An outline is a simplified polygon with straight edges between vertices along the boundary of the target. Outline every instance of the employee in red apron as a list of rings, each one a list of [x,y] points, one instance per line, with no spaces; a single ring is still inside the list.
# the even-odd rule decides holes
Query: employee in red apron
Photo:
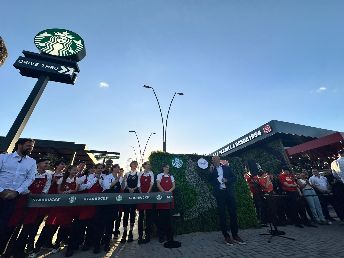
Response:
[[[85,251],[89,250],[92,243],[93,238],[94,230],[93,220],[96,213],[96,206],[82,206],[77,208],[79,209],[78,221],[73,223],[67,249],[65,256],[69,257],[73,255],[74,249],[77,249],[80,244],[84,243],[82,250]],[[79,192],[91,194],[97,193],[101,193],[103,191],[101,174],[103,170],[103,164],[98,164],[96,168],[95,174],[90,174],[86,173],[82,178],[83,179],[79,186]]]
[[[150,238],[152,229],[152,211],[153,205],[150,203],[147,204],[145,203],[143,204],[138,204],[137,207],[138,211],[139,209],[138,228],[138,233],[139,235],[138,244],[141,244],[150,242]],[[151,193],[154,182],[154,175],[152,171],[151,172],[151,167],[149,162],[144,162],[143,165],[144,171],[140,174],[138,182],[138,186],[140,193]],[[145,230],[145,237],[143,240],[143,227],[144,223],[146,227]]]
[[[121,239],[121,243],[125,243],[126,241],[131,242],[133,241],[133,230],[135,222],[136,210],[136,204],[125,204],[127,205],[123,205],[124,210],[123,227],[123,234]],[[136,170],[138,166],[138,162],[133,160],[130,164],[131,171],[128,172],[124,177],[125,186],[124,193],[138,193],[138,180],[139,172]],[[130,214],[130,227],[128,236],[128,240],[127,237],[127,231],[129,216]]]
[[[32,254],[34,246],[34,240],[40,226],[47,212],[47,209],[42,207],[38,207],[36,208],[29,208],[24,218],[23,222],[23,226],[15,244],[14,253],[14,257],[18,258],[26,256],[24,254],[25,247],[27,244],[27,252]],[[37,160],[37,172],[34,179],[33,183],[29,186],[29,190],[30,194],[47,194],[50,188],[51,184],[52,177],[51,173],[46,171],[49,167],[49,159],[45,158]]]
[[[58,227],[54,225],[55,226],[51,225],[53,220],[54,220],[55,212],[54,208],[50,208],[48,211],[48,216],[46,220],[45,225],[42,230],[37,241],[36,241],[34,250],[34,254],[30,257],[35,257],[35,253],[38,253],[43,246],[49,248],[53,248],[52,241],[53,237],[58,229]],[[57,194],[57,187],[58,189],[57,181],[61,178],[63,177],[65,171],[66,165],[65,161],[61,159],[56,162],[54,168],[55,166],[54,174],[53,172],[51,183],[50,190],[49,188],[48,194]]]
[[[174,199],[171,203],[157,204],[156,208],[158,211],[159,228],[158,226],[159,242],[161,243],[165,242],[165,236],[167,239],[167,241],[173,241],[173,235],[171,219],[172,219],[171,215],[171,210],[174,209]],[[163,164],[163,172],[157,175],[157,179],[156,179],[158,190],[161,192],[173,192],[175,188],[175,181],[173,176],[169,172],[169,164]]]
[[[53,215],[53,219],[50,221],[51,225],[60,226],[60,227],[54,247],[53,252],[58,252],[60,249],[60,245],[63,240],[67,239],[70,233],[71,225],[75,216],[78,212],[78,207],[56,207]],[[70,165],[62,178],[57,181],[58,187],[58,194],[72,194],[78,192],[78,186],[77,182],[76,175],[78,171],[76,165]]]

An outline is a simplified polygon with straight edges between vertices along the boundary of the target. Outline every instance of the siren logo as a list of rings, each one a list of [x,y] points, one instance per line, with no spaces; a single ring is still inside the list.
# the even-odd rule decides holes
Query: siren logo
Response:
[[[121,202],[123,198],[121,197],[123,196],[119,195],[116,197],[116,201]]]
[[[268,124],[266,124],[263,128],[263,132],[266,134],[270,133],[272,130],[271,126]]]
[[[159,193],[159,195],[157,195],[156,199],[160,201],[161,199],[162,201],[162,197]]]
[[[82,51],[84,48],[84,43],[82,38],[77,34],[71,31],[63,29],[47,29],[37,34],[34,39],[34,43],[38,49],[47,54],[64,57],[75,55]]]
[[[76,197],[74,196],[70,197],[69,198],[69,203],[71,203],[71,204],[75,202],[76,201]]]
[[[180,168],[183,166],[183,161],[180,159],[176,157],[172,160],[172,165],[177,168],[179,169]]]

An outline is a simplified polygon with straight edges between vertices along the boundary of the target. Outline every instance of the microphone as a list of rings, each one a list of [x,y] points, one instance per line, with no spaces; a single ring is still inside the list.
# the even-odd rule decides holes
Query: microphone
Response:
[[[19,163],[21,163],[23,159],[23,155],[18,162]]]

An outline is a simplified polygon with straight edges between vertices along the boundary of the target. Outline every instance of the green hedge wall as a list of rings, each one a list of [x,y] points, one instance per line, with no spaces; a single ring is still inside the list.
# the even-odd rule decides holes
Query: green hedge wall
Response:
[[[162,163],[168,163],[170,166],[170,173],[174,176],[176,181],[175,200],[175,212],[181,214],[181,219],[176,222],[176,233],[180,234],[201,231],[215,231],[219,230],[217,212],[216,201],[212,194],[212,189],[206,178],[209,172],[207,168],[204,170],[198,167],[197,163],[198,159],[203,158],[210,162],[211,157],[194,155],[176,154],[171,154],[159,152],[152,152],[149,158],[152,167],[152,171],[156,174],[162,172]],[[246,183],[243,178],[242,174],[244,167],[240,158],[229,158],[228,160],[233,170],[238,176],[238,180],[236,184],[236,192],[238,212],[238,220],[240,228],[246,228],[253,227],[257,225],[256,215],[251,196]],[[176,157],[184,162],[181,168],[177,168],[172,165],[172,160]]]
[[[283,165],[285,165],[285,163],[284,158],[282,153],[281,144],[278,139],[267,143],[259,147],[252,148],[244,150],[244,151],[238,156],[244,160],[253,160],[260,164],[263,170],[269,172],[271,172],[275,174],[279,174]]]

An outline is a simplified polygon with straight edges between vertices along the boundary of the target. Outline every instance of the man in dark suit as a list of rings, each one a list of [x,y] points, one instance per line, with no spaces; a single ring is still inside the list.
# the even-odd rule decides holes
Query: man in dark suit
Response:
[[[241,244],[245,244],[245,242],[239,237],[238,232],[238,227],[236,206],[235,191],[235,187],[236,177],[235,175],[229,166],[222,165],[220,162],[220,157],[216,156],[212,156],[212,165],[210,165],[210,174],[209,179],[213,187],[213,193],[217,201],[218,211],[220,226],[223,235],[225,239],[226,244],[231,245],[236,243]],[[232,239],[227,231],[226,214],[226,208],[228,209],[230,218],[230,228],[232,235]]]

